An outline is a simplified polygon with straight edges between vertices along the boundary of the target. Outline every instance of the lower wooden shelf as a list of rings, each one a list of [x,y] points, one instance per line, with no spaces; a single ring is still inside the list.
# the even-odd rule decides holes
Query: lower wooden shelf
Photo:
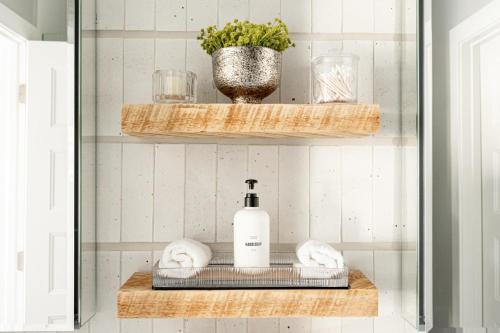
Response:
[[[117,300],[118,318],[170,318],[174,317],[193,318],[214,318],[285,317],[354,317],[361,316],[365,317],[378,315],[378,289],[359,271],[351,271],[349,278],[350,289],[249,289],[227,290],[152,290],[152,273],[135,273],[118,291]]]

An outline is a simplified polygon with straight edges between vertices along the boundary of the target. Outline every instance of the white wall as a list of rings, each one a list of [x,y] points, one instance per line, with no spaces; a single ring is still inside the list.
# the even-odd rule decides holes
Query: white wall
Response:
[[[22,35],[29,40],[40,39],[54,41],[67,41],[67,0],[0,0],[0,23],[7,25],[9,28]],[[1,4],[8,8],[7,12]]]
[[[433,230],[434,236],[433,248],[434,258],[434,320],[435,332],[439,332],[444,328],[454,327],[458,321],[458,307],[453,307],[453,303],[459,296],[453,288],[454,274],[452,267],[452,262],[456,257],[458,249],[453,247],[455,228],[452,224],[450,162],[451,147],[450,136],[450,110],[449,93],[450,89],[449,76],[449,33],[452,28],[490,2],[492,0],[479,0],[475,1],[461,0],[441,0],[432,2],[433,50],[433,67],[434,71],[433,82],[433,127],[434,142],[433,146],[434,172],[433,176],[434,184],[434,212],[433,216],[434,226]]]
[[[2,3],[8,7],[16,13],[21,17],[35,26],[37,25],[37,4],[38,0],[0,0],[0,3]]]
[[[31,22],[22,17],[16,10],[20,12],[27,9],[30,10],[29,6],[26,8],[18,8],[15,6],[16,2],[12,3],[8,2],[0,1],[0,24],[21,37],[28,40],[40,40],[42,35],[36,26]],[[34,15],[36,18],[36,13]]]
[[[165,0],[98,0],[97,86],[98,126],[98,303],[98,314],[81,330],[87,332],[279,332],[383,332],[398,333],[412,330],[401,318],[401,254],[399,250],[403,225],[400,220],[401,135],[400,66],[400,8],[398,0],[314,1],[246,0],[182,0],[174,2]],[[235,17],[268,20],[280,16],[290,27],[294,38],[299,37],[296,48],[284,52],[282,87],[267,100],[271,102],[306,103],[310,101],[310,59],[332,48],[340,48],[360,55],[360,102],[382,104],[382,129],[376,136],[359,139],[323,140],[207,140],[141,139],[123,136],[120,129],[120,112],[123,103],[151,103],[151,75],[154,69],[173,68],[194,70],[199,78],[199,102],[227,102],[226,98],[218,93],[212,83],[210,57],[204,53],[195,39],[196,31],[209,24],[221,24]],[[344,254],[349,265],[364,271],[380,288],[380,318],[312,318],[172,320],[117,320],[116,315],[116,290],[136,271],[149,271],[166,242],[185,236],[212,243],[232,241],[231,217],[241,205],[244,188],[243,180],[249,176],[258,178],[262,206],[269,211],[272,219],[272,238],[274,242],[291,243],[313,237],[336,243]]]
[[[187,332],[367,332],[403,332],[407,326],[401,318],[400,270],[401,254],[398,250],[403,226],[400,222],[400,47],[400,8],[397,0],[320,1],[194,0],[173,2],[169,1],[102,0],[97,2],[99,36],[97,49],[98,115],[99,148],[98,153],[98,314],[90,323],[90,332],[182,331]],[[255,140],[190,141],[134,138],[123,136],[120,130],[121,103],[151,103],[151,74],[155,68],[174,68],[194,70],[199,78],[199,102],[227,102],[226,98],[218,93],[212,83],[210,57],[204,53],[195,39],[196,31],[209,24],[221,24],[235,17],[268,20],[280,15],[298,39],[297,47],[284,52],[282,87],[267,101],[306,103],[310,101],[310,60],[331,48],[340,48],[360,55],[360,102],[382,104],[382,131],[373,137],[350,140],[277,141]],[[272,237],[274,242],[291,243],[313,237],[340,244],[347,261],[352,267],[362,269],[380,288],[380,318],[322,319],[309,318],[254,320],[116,320],[116,289],[135,271],[150,270],[165,242],[185,236],[208,242],[226,242],[232,239],[231,217],[241,204],[244,188],[243,180],[249,176],[258,177],[263,205],[272,217]]]
[[[42,31],[44,40],[50,40],[67,41],[66,31],[67,33],[67,0],[38,0],[37,25],[40,31]]]

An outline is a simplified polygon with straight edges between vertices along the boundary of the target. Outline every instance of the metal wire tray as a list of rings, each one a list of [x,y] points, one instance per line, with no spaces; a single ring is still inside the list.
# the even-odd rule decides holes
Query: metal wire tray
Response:
[[[347,267],[340,269],[335,269],[319,267],[294,267],[294,263],[298,262],[295,253],[281,252],[271,254],[271,267],[259,268],[239,268],[233,267],[233,258],[232,253],[216,253],[207,267],[201,268],[173,268],[163,269],[158,267],[158,261],[153,268],[153,289],[161,290],[166,289],[236,289],[295,288],[348,288],[348,279],[349,271]]]

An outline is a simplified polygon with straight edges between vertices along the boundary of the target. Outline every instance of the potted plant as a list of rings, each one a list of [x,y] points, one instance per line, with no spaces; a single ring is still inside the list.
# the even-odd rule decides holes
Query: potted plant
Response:
[[[281,73],[281,52],[294,45],[289,37],[288,29],[284,22],[276,18],[274,22],[269,22],[265,24],[255,24],[248,21],[241,21],[235,20],[226,24],[220,31],[214,25],[202,30],[198,38],[201,42],[201,46],[208,54],[212,56],[213,76],[215,84],[219,91],[230,98],[235,103],[261,103],[263,98],[271,94],[279,85]]]

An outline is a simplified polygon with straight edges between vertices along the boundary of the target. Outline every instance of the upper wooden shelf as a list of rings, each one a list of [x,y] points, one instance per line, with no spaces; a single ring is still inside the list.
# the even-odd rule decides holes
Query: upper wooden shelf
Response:
[[[288,104],[160,104],[124,105],[122,109],[121,124],[123,133],[136,136],[212,137],[246,138],[251,137],[262,137],[279,138],[290,137],[303,138],[332,137],[338,138],[345,137],[358,137],[370,135],[376,133],[380,126],[380,108],[376,105],[336,103],[337,104],[304,104],[300,105]]]
[[[378,316],[378,289],[359,271],[351,271],[349,278],[349,289],[247,289],[225,290],[152,290],[152,273],[135,273],[118,291],[117,302],[118,318],[167,318],[172,317],[201,318],[298,317],[331,317]]]

